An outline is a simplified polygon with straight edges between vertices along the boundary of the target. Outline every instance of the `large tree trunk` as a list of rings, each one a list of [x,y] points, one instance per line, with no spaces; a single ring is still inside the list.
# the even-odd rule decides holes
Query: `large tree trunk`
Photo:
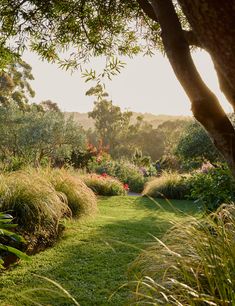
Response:
[[[235,54],[235,0],[190,0],[178,0],[188,20],[202,47],[209,52],[215,65],[215,69],[217,70],[221,89],[225,94],[228,100],[233,106],[235,109],[235,62],[234,58]]]
[[[191,101],[193,113],[195,117],[207,130],[214,141],[215,145],[224,156],[235,178],[235,132],[233,126],[220,105],[216,97],[205,84],[201,78],[192,60],[188,43],[186,40],[173,5],[171,0],[152,0],[151,3],[162,30],[162,37],[165,50],[172,67],[177,77]]]

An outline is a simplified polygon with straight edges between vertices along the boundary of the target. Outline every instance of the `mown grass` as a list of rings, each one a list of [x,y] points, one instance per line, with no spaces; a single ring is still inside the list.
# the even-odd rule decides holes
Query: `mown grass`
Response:
[[[197,213],[199,209],[190,201],[171,201],[173,208],[164,200],[158,200],[158,205],[147,198],[120,196],[118,197],[99,198],[99,212],[96,217],[78,221],[67,220],[67,229],[63,238],[54,247],[32,257],[31,262],[23,262],[16,268],[5,273],[0,278],[0,305],[22,306],[27,305],[54,305],[59,306],[74,305],[73,301],[63,296],[60,290],[43,279],[38,278],[35,274],[48,277],[63,286],[82,306],[99,305],[128,305],[129,289],[125,287],[117,291],[109,302],[109,296],[122,285],[128,281],[128,270],[130,265],[140,252],[140,248],[146,248],[153,240],[150,234],[160,238],[171,225],[169,220],[180,220],[186,216],[182,213],[176,212],[175,208],[192,215]],[[159,205],[165,208],[160,210]]]

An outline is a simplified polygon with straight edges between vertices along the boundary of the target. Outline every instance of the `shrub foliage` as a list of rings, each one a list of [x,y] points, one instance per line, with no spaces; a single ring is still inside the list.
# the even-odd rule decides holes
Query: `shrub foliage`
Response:
[[[214,168],[209,169],[206,173],[202,172],[195,173],[192,177],[190,193],[190,199],[196,199],[202,203],[208,210],[212,211],[216,209],[223,203],[229,203],[235,199],[235,183],[233,178],[230,172],[227,167],[220,167],[216,168],[212,167]]]
[[[94,160],[90,163],[88,168],[90,172],[94,172],[98,174],[100,174],[107,173],[107,174],[116,178],[122,182],[124,184],[128,184],[130,191],[136,192],[140,192],[143,190],[145,182],[147,180],[145,176],[146,172],[144,168],[141,169],[132,163],[122,160],[124,161],[118,161],[106,160],[98,161]]]

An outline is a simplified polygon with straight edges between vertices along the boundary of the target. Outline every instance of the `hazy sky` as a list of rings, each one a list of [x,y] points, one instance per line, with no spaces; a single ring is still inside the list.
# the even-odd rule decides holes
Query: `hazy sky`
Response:
[[[139,56],[132,59],[125,58],[126,66],[119,75],[114,77],[112,81],[106,83],[106,88],[114,104],[118,105],[123,109],[140,112],[150,112],[156,114],[187,115],[191,114],[189,101],[175,77],[166,57],[158,53],[158,54],[152,57],[143,57]],[[37,55],[30,53],[25,53],[24,58],[32,67],[35,80],[31,83],[36,92],[35,103],[48,99],[58,103],[59,107],[64,111],[86,112],[92,110],[94,98],[85,96],[85,92],[94,84],[90,83],[85,83],[78,72],[70,74],[70,72],[59,69],[55,64],[50,64],[40,61]],[[197,66],[210,88],[215,92],[222,103],[226,111],[232,110],[219,90],[214,69],[209,57],[205,52],[199,51],[194,54],[194,59]],[[100,59],[93,59],[89,65],[94,69],[101,70],[104,62]]]

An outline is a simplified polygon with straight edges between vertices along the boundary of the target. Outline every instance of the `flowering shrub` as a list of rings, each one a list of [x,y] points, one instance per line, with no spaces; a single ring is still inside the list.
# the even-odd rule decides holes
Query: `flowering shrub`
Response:
[[[116,163],[115,168],[115,175],[119,180],[125,184],[128,184],[130,191],[137,192],[142,192],[144,185],[147,180],[147,179],[144,175],[143,171],[141,171],[138,167],[131,163],[125,161],[121,161]]]
[[[126,186],[124,185],[118,180],[110,176],[109,176],[105,173],[101,174],[103,175],[93,174],[89,174],[81,176],[81,178],[86,185],[90,188],[98,195],[106,196],[125,195],[128,187],[127,183]]]
[[[96,173],[101,175],[104,173],[114,177],[115,175],[115,162],[112,160],[108,158],[103,158],[102,160],[99,156],[99,158],[93,158],[88,164],[88,171],[91,173]]]
[[[107,173],[102,173],[101,175],[102,177],[107,178],[108,174],[107,176]]]
[[[203,163],[200,170],[199,171],[203,173],[209,173],[212,168],[213,170],[214,166],[208,161],[204,163]]]
[[[94,172],[102,175],[106,174],[110,176],[114,177],[121,181],[124,184],[128,184],[129,189],[134,192],[140,192],[143,190],[145,182],[147,181],[147,177],[154,172],[150,171],[146,168],[140,168],[132,163],[125,161],[115,161],[108,159],[104,159],[99,163],[94,158],[93,161],[89,163],[88,169],[90,172]]]

